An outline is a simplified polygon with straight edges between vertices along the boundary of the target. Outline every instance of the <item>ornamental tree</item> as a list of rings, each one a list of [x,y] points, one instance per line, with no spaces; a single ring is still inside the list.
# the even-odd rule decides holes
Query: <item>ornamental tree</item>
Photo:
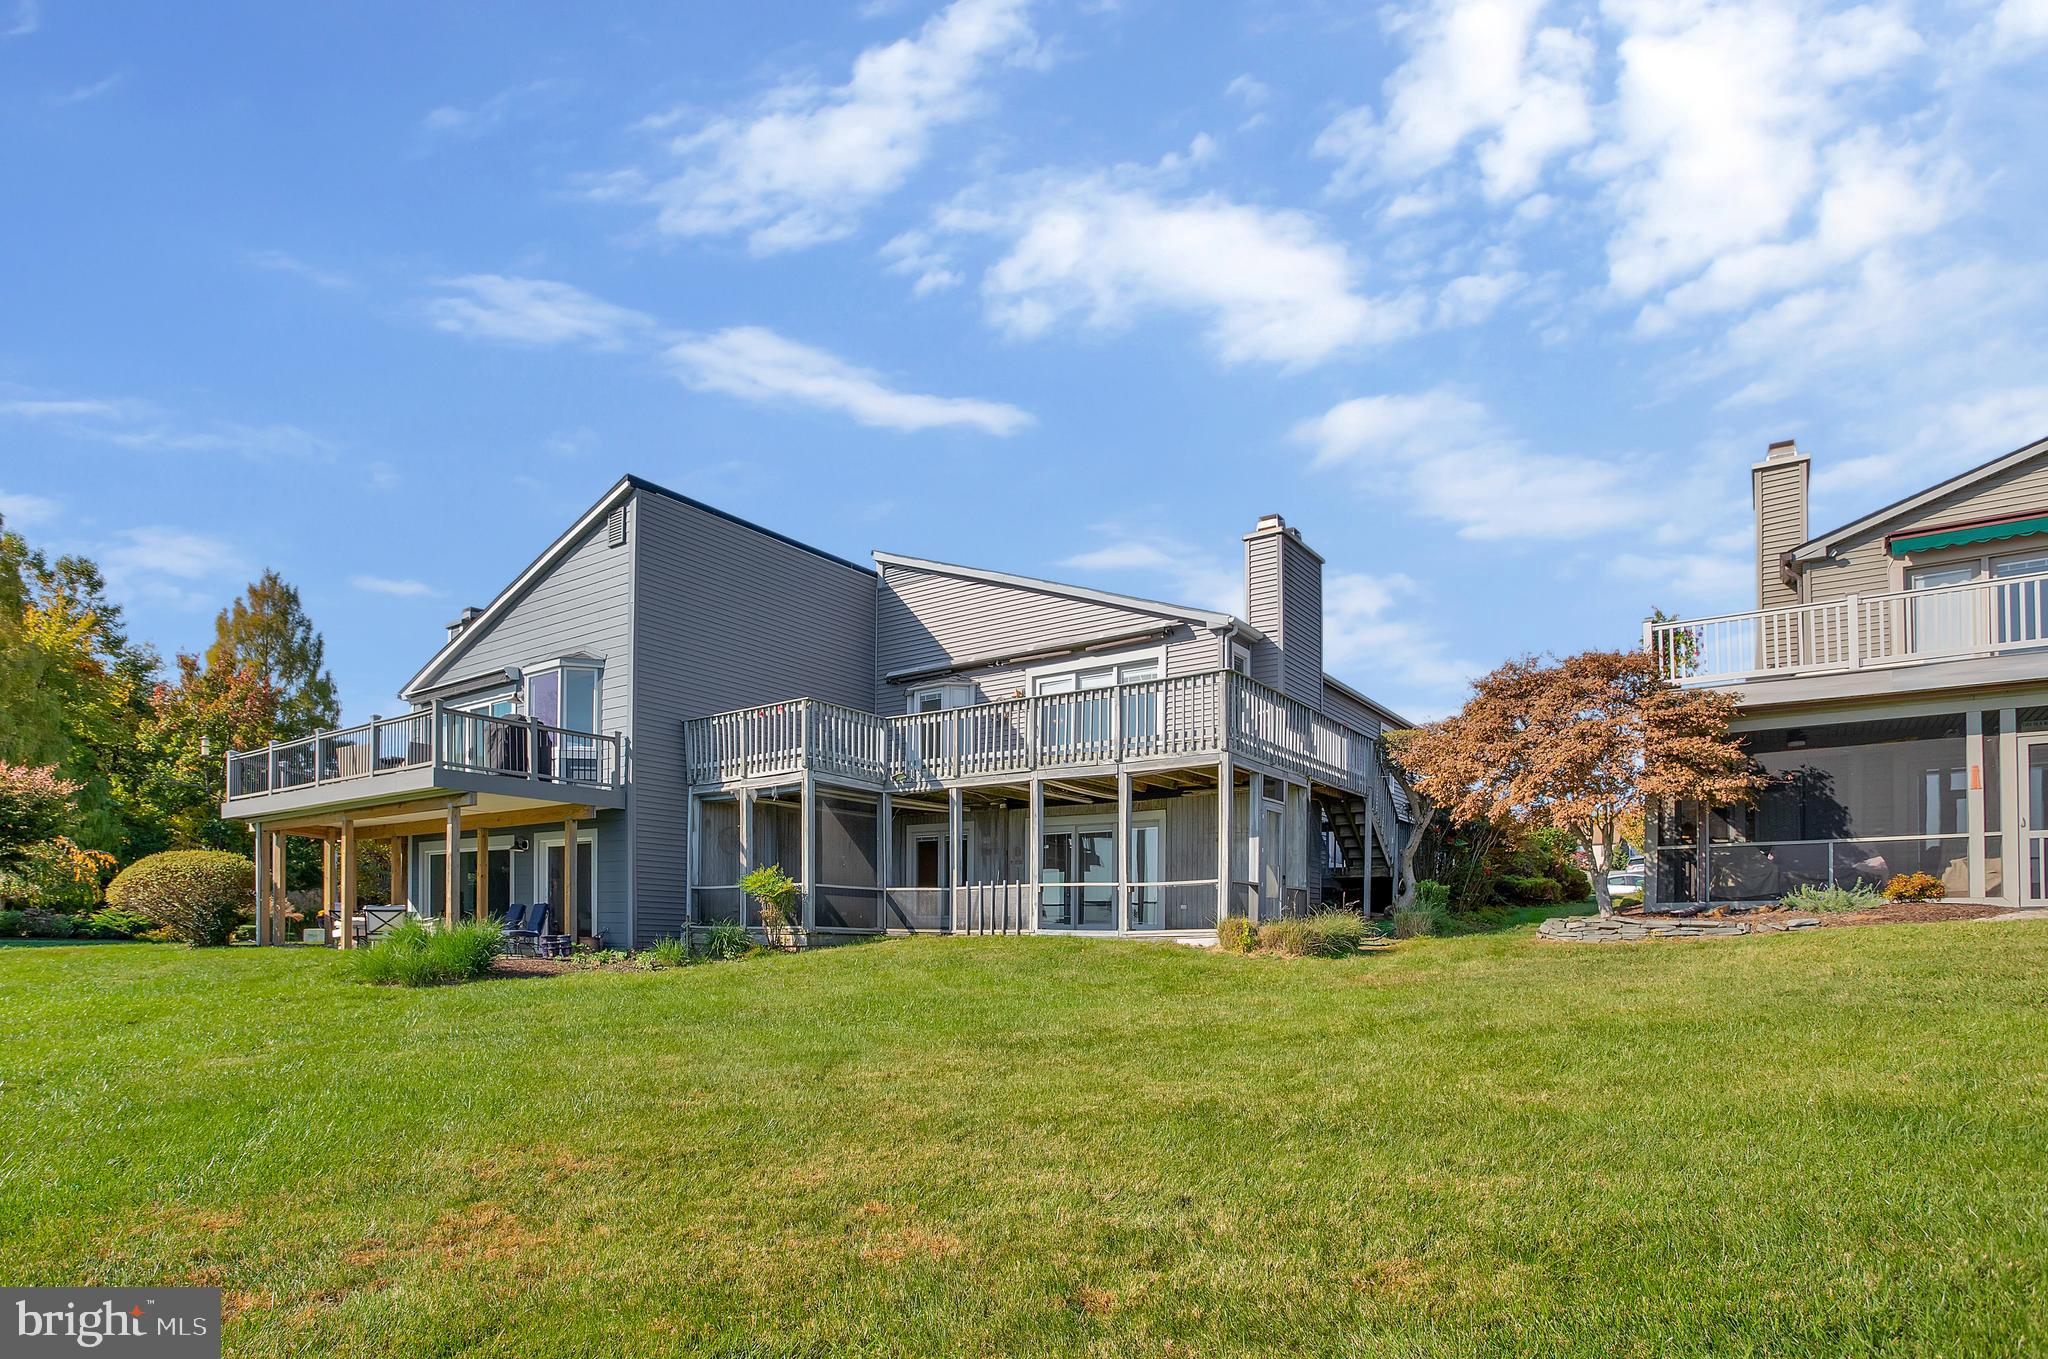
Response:
[[[0,869],[12,869],[24,861],[33,845],[55,838],[65,826],[71,811],[71,800],[80,785],[60,778],[54,768],[17,765],[0,760]]]
[[[1509,662],[1474,683],[1472,695],[1457,715],[1390,737],[1390,752],[1428,806],[1457,821],[1510,818],[1565,829],[1589,850],[1596,904],[1602,916],[1613,913],[1606,878],[1618,834],[1654,800],[1699,800],[1716,806],[1750,802],[1763,778],[1728,728],[1737,706],[1729,695],[1672,686],[1659,676],[1655,658],[1643,652],[1592,651],[1553,661],[1529,656]]]

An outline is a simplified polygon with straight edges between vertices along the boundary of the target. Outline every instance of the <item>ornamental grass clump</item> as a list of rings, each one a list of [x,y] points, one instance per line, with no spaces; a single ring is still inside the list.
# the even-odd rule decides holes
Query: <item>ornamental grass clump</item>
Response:
[[[1218,946],[1228,952],[1243,954],[1251,952],[1258,943],[1259,929],[1254,923],[1242,917],[1231,916],[1224,919],[1216,927]]]
[[[1348,911],[1330,909],[1303,916],[1289,917],[1260,925],[1257,930],[1257,951],[1291,957],[1335,958],[1353,955],[1365,950],[1369,937],[1376,938],[1361,916]]]
[[[688,943],[682,938],[670,936],[657,939],[640,954],[647,966],[655,970],[685,967],[693,961]]]
[[[473,980],[489,973],[503,946],[501,928],[493,922],[466,922],[451,929],[430,930],[416,920],[408,919],[383,934],[369,947],[348,954],[348,970],[355,981],[377,985],[428,986]]]
[[[1782,909],[1811,913],[1838,913],[1871,909],[1883,904],[1883,899],[1877,890],[1866,884],[1858,883],[1851,886],[1802,885],[1785,894],[1778,904]]]
[[[126,913],[146,917],[163,937],[177,939],[197,948],[227,945],[241,916],[253,909],[254,869],[248,858],[220,851],[169,851],[139,859],[115,877],[106,890],[107,903]]]
[[[754,950],[754,941],[744,926],[734,922],[720,922],[703,927],[694,933],[695,956],[704,961],[725,961],[740,958]]]

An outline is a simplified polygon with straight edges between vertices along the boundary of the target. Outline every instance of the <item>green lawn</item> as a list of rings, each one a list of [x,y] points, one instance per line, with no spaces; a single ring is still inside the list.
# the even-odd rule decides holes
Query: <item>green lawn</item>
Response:
[[[11,1284],[215,1282],[230,1291],[229,1354],[412,1355],[1239,1354],[2018,1355],[2048,1346],[2048,924],[1903,926],[1626,947],[1540,944],[1527,930],[1404,944],[1392,954],[1339,962],[1283,961],[1114,942],[917,939],[650,974],[584,974],[412,992],[352,986],[319,951],[50,948],[0,951],[0,1255]]]

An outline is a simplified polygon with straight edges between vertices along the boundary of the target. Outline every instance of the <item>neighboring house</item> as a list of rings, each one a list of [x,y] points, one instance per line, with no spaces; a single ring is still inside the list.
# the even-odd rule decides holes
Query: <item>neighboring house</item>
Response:
[[[1646,624],[1645,641],[1671,680],[1737,694],[1746,744],[1774,781],[1755,806],[1735,812],[1668,806],[1653,820],[1652,901],[1766,901],[1802,883],[1880,883],[1895,874],[1921,870],[1943,881],[1951,896],[2048,905],[2048,473],[2048,441],[2043,439],[1820,535],[1807,524],[1808,459],[1789,442],[1774,444],[1752,473],[1757,530],[1756,611]]]
[[[1386,900],[1407,804],[1379,761],[1378,734],[1401,719],[1322,670],[1322,558],[1276,515],[1245,536],[1246,616],[879,552],[872,568],[841,559],[631,476],[611,490],[484,609],[466,609],[402,694],[411,711],[334,733],[228,756],[225,813],[257,830],[260,907],[283,872],[279,836],[319,837],[343,872],[363,841],[387,846],[400,895],[421,914],[467,917],[538,899],[575,907],[574,930],[635,947],[694,923],[757,920],[736,884],[750,866],[778,863],[805,887],[804,920],[819,931],[1032,930],[1145,936],[1208,933],[1223,912],[1266,918],[1322,900]],[[271,909],[258,910],[262,937],[277,932]]]

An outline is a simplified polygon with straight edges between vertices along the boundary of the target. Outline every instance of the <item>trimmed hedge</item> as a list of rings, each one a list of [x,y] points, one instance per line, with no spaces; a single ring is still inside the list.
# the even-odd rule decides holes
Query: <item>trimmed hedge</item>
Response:
[[[196,948],[227,945],[240,918],[253,912],[254,872],[252,863],[242,856],[220,851],[192,850],[163,852],[140,859],[117,875],[107,888],[108,904],[147,919],[159,930]]]

